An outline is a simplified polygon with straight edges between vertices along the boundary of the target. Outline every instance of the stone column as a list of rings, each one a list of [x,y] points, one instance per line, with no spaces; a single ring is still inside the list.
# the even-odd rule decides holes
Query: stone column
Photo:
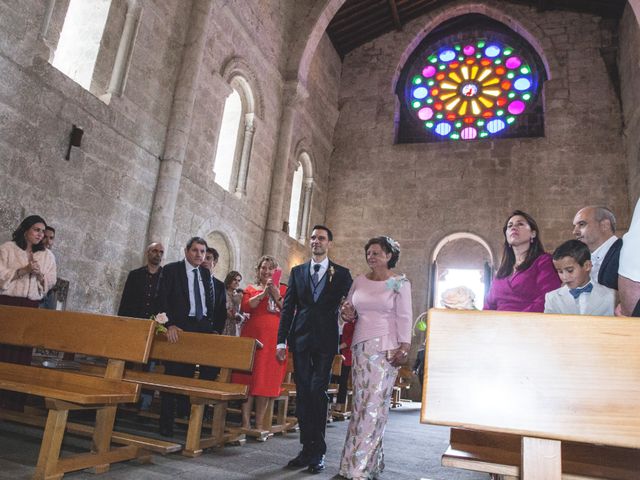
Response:
[[[243,138],[243,142],[240,160],[235,193],[238,197],[246,194],[246,187],[248,170],[255,130],[255,126],[254,122],[255,116],[252,112],[245,115],[245,126]]]
[[[312,191],[313,191],[313,178],[305,178],[303,186],[303,207],[300,225],[298,232],[298,242],[304,243],[306,239],[306,234],[308,233],[310,212]]]
[[[162,156],[148,231],[148,241],[159,241],[168,247],[171,233],[183,166],[190,130],[199,76],[203,60],[213,0],[193,0],[179,75],[177,79],[169,122],[166,135],[164,151]]]
[[[297,111],[301,106],[308,96],[307,88],[296,80],[290,80],[285,85],[283,96],[283,102],[284,106],[279,128],[279,135],[275,163],[272,175],[268,214],[263,247],[263,252],[277,255],[279,246],[287,242],[278,240],[282,234],[283,218],[283,207],[288,176],[288,167],[291,150],[294,127],[296,123]]]
[[[52,45],[48,38],[52,18],[56,5],[56,0],[47,0],[46,8],[35,48],[35,51],[33,59],[33,64],[40,64],[52,61],[55,50],[54,45]]]
[[[138,0],[128,0],[126,17],[117,52],[107,92],[101,96],[102,100],[108,103],[113,95],[120,96],[123,92],[130,63],[130,56],[135,38],[137,34],[142,8]]]

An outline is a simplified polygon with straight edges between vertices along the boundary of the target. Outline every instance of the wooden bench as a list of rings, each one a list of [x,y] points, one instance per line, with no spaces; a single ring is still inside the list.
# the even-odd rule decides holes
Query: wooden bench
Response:
[[[183,455],[193,457],[201,455],[204,449],[216,446],[222,446],[229,441],[241,442],[245,438],[234,432],[225,432],[225,426],[228,402],[232,400],[242,400],[247,397],[248,385],[231,383],[231,370],[252,371],[256,348],[261,345],[256,339],[209,334],[182,332],[177,343],[169,343],[164,335],[157,335],[153,343],[150,354],[150,359],[205,366],[220,367],[220,373],[215,381],[196,378],[182,377],[160,373],[127,369],[123,379],[147,389],[189,396],[191,405],[185,444],[182,450]],[[214,414],[211,423],[211,436],[202,436],[205,405],[212,405]],[[83,367],[88,373],[100,371],[95,368]],[[152,443],[157,440],[149,438],[148,442]],[[157,419],[157,415],[148,415]]]
[[[411,382],[413,378],[413,373],[408,366],[401,366],[398,372],[396,379],[395,384],[393,388],[391,400],[391,408],[396,408],[402,406],[402,390],[409,390],[411,386]],[[409,400],[403,400],[406,401],[411,401]]]
[[[90,377],[76,372],[53,370],[35,366],[0,363],[0,389],[44,397],[48,413],[34,479],[59,479],[67,472],[91,468],[97,473],[108,471],[110,463],[139,458],[148,459],[149,453],[135,444],[111,449],[111,439],[117,404],[138,401],[140,386],[122,381],[125,361],[146,362],[150,351],[154,328],[153,322],[86,313],[4,306],[0,306],[0,343],[20,346],[35,347],[84,354],[109,359],[103,377]],[[60,451],[69,411],[92,409],[97,411],[90,452],[61,458]],[[9,417],[18,412],[4,412]]]
[[[434,310],[429,311],[425,363],[425,373],[421,419],[423,423],[452,426],[451,445],[443,457],[442,464],[529,480],[543,480],[590,478],[639,479],[640,472],[640,319],[501,312]]]

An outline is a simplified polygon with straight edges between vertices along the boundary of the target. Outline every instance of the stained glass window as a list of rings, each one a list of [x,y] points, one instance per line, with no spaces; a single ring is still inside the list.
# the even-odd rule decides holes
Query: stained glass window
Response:
[[[467,141],[494,137],[543,136],[542,105],[540,97],[541,73],[545,74],[539,58],[525,41],[506,27],[480,15],[469,15],[461,28],[460,21],[439,32],[439,38],[434,41],[422,43],[405,67],[399,85],[402,105],[399,141],[403,143],[444,140]],[[453,34],[451,26],[458,30]]]

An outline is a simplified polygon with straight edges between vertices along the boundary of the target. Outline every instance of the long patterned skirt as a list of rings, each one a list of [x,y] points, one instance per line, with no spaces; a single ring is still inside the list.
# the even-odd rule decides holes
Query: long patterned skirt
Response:
[[[386,360],[386,352],[380,350],[380,339],[375,338],[357,344],[352,347],[353,355],[352,373],[353,393],[353,410],[341,459],[340,475],[349,479],[371,479],[382,473],[384,466],[384,459],[382,442],[388,415],[393,388],[398,371],[398,367],[394,367]]]

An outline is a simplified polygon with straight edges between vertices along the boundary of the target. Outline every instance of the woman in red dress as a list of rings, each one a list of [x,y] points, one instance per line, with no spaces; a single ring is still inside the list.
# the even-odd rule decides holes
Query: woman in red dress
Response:
[[[286,371],[286,360],[280,363],[276,358],[277,333],[279,324],[280,311],[286,289],[286,285],[275,285],[272,277],[275,271],[279,266],[274,257],[264,255],[259,260],[256,266],[256,285],[249,285],[244,291],[242,303],[242,311],[249,314],[249,318],[243,326],[241,332],[241,337],[248,337],[257,339],[263,344],[263,348],[257,350],[252,374],[234,373],[233,378],[233,383],[241,383],[249,385],[249,393],[247,401],[242,405],[242,428],[250,428],[250,416],[255,402],[255,408],[256,428],[262,430],[270,430],[271,422],[269,418],[265,418],[269,398],[279,396],[282,382]]]

